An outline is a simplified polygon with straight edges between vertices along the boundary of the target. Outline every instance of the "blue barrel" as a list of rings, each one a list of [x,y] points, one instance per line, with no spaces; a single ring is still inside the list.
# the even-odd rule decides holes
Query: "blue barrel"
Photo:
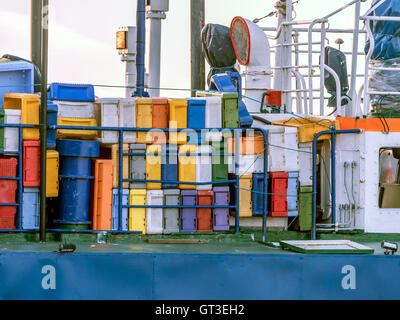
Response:
[[[90,198],[91,180],[95,177],[91,176],[92,162],[92,158],[99,157],[99,153],[100,145],[98,141],[64,140],[57,140],[57,147],[60,157],[60,171],[59,175],[60,181],[60,201],[59,216],[54,222],[62,225],[66,228],[72,228],[87,229],[92,222],[89,219],[89,210]]]

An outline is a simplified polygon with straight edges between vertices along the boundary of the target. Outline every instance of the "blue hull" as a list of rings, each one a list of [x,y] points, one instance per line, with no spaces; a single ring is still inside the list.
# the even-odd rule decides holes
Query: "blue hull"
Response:
[[[209,254],[187,253],[77,253],[69,254],[30,252],[2,252],[0,256],[0,299],[164,299],[190,300],[195,299],[234,299],[247,300],[270,299],[346,299],[400,299],[400,256],[368,255],[313,255],[291,254]],[[349,265],[354,267],[352,274],[348,274]]]

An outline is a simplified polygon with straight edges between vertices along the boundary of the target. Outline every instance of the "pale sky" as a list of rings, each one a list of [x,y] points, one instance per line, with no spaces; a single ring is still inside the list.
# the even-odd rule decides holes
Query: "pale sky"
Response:
[[[119,26],[136,25],[136,0],[50,0],[49,49],[49,82],[86,83],[109,85],[124,85],[124,66],[115,48],[115,33]],[[190,0],[170,0],[167,19],[162,22],[161,88],[190,88]],[[0,19],[0,56],[7,53],[30,59],[30,0],[1,0]],[[232,18],[238,15],[252,20],[264,16],[274,10],[275,0],[205,0],[205,23],[216,23],[229,26]],[[300,0],[294,7],[296,13],[295,20],[303,20],[321,17],[351,1],[343,0]],[[354,21],[354,8],[347,8],[338,18],[332,19],[331,28],[352,28]],[[96,87],[95,94],[102,97],[124,97],[124,89],[108,89]],[[190,96],[190,93],[175,91],[161,91],[162,95],[170,97]],[[260,20],[259,26],[276,26],[276,17]],[[340,36],[346,41],[342,49],[351,49],[351,37]],[[361,12],[363,13],[371,6],[371,0],[361,4]],[[334,46],[335,38],[331,38],[330,45]],[[150,28],[146,28],[146,35],[148,38]]]

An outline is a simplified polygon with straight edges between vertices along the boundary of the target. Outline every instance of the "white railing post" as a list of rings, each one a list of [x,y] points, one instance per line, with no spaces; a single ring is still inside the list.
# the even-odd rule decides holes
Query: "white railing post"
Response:
[[[321,42],[320,63],[320,116],[324,116],[324,107],[325,103],[324,99],[325,87],[324,89],[325,75],[325,39],[326,35],[325,28],[325,23],[321,23]]]

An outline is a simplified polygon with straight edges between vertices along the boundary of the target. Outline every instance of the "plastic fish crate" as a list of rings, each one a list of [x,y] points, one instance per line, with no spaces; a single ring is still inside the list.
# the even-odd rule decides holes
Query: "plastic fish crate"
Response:
[[[162,234],[163,230],[163,208],[146,208],[146,234]],[[164,203],[163,190],[147,190],[147,205],[163,205]]]
[[[185,155],[178,155],[178,169],[179,181],[186,182],[196,182],[196,156],[193,154],[196,154],[196,145],[185,144],[179,147],[179,154],[187,154]],[[188,184],[180,184],[179,187],[181,189],[196,189],[196,185]]]
[[[169,105],[169,128],[178,129],[183,128],[187,128],[187,99],[171,99],[168,101]],[[186,144],[187,140],[187,132],[169,132],[169,144]]]
[[[58,197],[59,193],[59,153],[55,150],[47,150],[46,154],[47,158],[46,169],[46,197]]]
[[[3,98],[4,94],[17,92],[22,93],[34,93],[34,68],[33,64],[27,62],[21,61],[17,61],[13,62],[4,62],[0,63],[0,105],[3,106]]]
[[[40,187],[40,141],[36,140],[27,140],[23,142],[23,187]]]
[[[112,231],[113,229],[115,231],[119,229],[119,218],[118,214],[119,214],[118,208],[119,204],[119,190],[117,189],[113,189],[112,202]],[[122,223],[122,227],[121,231],[127,231],[129,230],[128,209],[129,208],[122,208],[122,218],[121,216]],[[122,205],[128,205],[129,203],[129,189],[122,189]]]
[[[239,183],[239,216],[242,217],[247,217],[252,216],[252,174],[247,174],[240,176]]]
[[[39,229],[39,215],[40,217],[39,210],[40,205],[39,192],[39,188],[24,188],[23,192],[23,196],[22,229]]]
[[[169,110],[168,99],[164,98],[153,98],[152,123],[152,128],[168,128],[169,122],[168,124],[169,116]],[[153,143],[164,144],[168,143],[168,132],[152,132]]]
[[[94,89],[93,85],[87,84],[78,84],[56,83],[52,83],[48,89],[48,99],[53,100],[79,101],[95,101]]]
[[[72,101],[52,100],[54,104],[58,105],[58,117],[77,118],[95,118],[94,106],[94,102],[86,102],[84,101],[80,102]]]
[[[98,130],[90,130],[68,129],[57,129],[57,139],[78,139],[87,140],[96,139],[98,135]],[[58,117],[57,122],[58,126],[82,126],[93,127],[97,126],[96,119],[92,118],[70,118]]]
[[[95,162],[94,185],[93,194],[93,230],[111,230],[112,220],[112,182],[113,162],[112,160],[96,159]]]
[[[49,126],[52,125],[57,125],[58,113],[58,105],[55,104],[50,101],[48,101],[47,108],[47,123]],[[57,130],[53,129],[47,129],[47,149],[55,149],[56,147],[56,138]]]
[[[288,210],[287,194],[288,182],[288,172],[269,172],[269,181],[268,185],[270,194],[272,193],[270,197],[269,196],[270,203],[268,207],[269,211],[268,215],[274,217],[286,217]]]
[[[136,101],[136,128],[152,128],[152,105],[153,101],[149,98],[137,98]],[[137,132],[136,143],[143,144],[151,144],[153,139],[152,138],[152,133],[148,131],[146,132]]]
[[[146,155],[136,155],[134,156],[130,156],[130,179],[134,179],[145,180],[146,178]],[[130,144],[130,153],[141,153],[146,154],[146,144]],[[144,182],[130,182],[130,189],[146,189],[146,183]]]
[[[146,158],[146,180],[161,180],[161,174],[162,168],[161,170],[162,155],[161,157],[162,146],[154,144],[155,145],[148,145],[146,153],[147,153]],[[151,190],[161,189],[161,183],[148,182],[146,185],[147,189],[153,189]]]
[[[140,231],[144,234],[146,234],[146,208],[129,208],[129,231]],[[130,205],[146,205],[147,200],[146,199],[146,189],[130,189]]]
[[[213,231],[229,231],[229,208],[214,208],[213,211]],[[213,188],[214,196],[213,205],[218,205],[222,206],[229,205],[230,199],[230,194],[228,186],[218,186]]]
[[[180,208],[180,232],[196,232],[197,228],[196,208]],[[181,190],[181,205],[191,205],[195,206],[197,202],[197,190]]]
[[[163,208],[163,215],[164,219],[163,230],[163,234],[168,234],[176,232],[179,232],[179,219],[180,221],[179,212],[179,208]],[[165,205],[180,205],[180,189],[167,189],[163,190],[164,194],[164,201]]]
[[[202,155],[196,155],[196,182],[207,182],[212,181],[212,171],[211,156],[209,155],[212,151],[211,145],[197,145],[197,153]],[[196,190],[211,190],[213,185],[209,184],[207,185],[196,185]]]
[[[213,228],[213,223],[212,208],[197,208],[196,214],[197,220],[197,231],[200,232],[212,232]],[[213,201],[213,191],[211,190],[199,190],[197,196],[198,201],[197,204],[200,205],[208,206],[212,205]]]
[[[119,186],[119,155],[118,157],[119,151],[119,144],[113,144],[111,148],[113,167],[112,182],[113,180],[113,188],[118,188]],[[128,179],[129,173],[129,157],[127,156],[123,156],[123,179]],[[129,144],[123,144],[123,153],[128,153],[129,151]],[[122,184],[123,188],[129,188],[129,182],[123,182]]]
[[[21,123],[24,124],[39,125],[39,95],[35,94],[15,93],[9,93],[4,95],[3,99],[4,101],[4,109],[12,109],[21,110]],[[23,140],[39,140],[39,129],[33,128],[23,128]]]
[[[6,128],[1,128],[0,131],[0,137],[3,130],[4,134],[4,151],[8,152],[6,151],[14,152],[18,151],[19,137],[19,129],[17,128],[13,128],[10,127]],[[21,122],[21,110],[20,110],[3,109],[4,115],[4,123],[11,124],[20,124]]]

